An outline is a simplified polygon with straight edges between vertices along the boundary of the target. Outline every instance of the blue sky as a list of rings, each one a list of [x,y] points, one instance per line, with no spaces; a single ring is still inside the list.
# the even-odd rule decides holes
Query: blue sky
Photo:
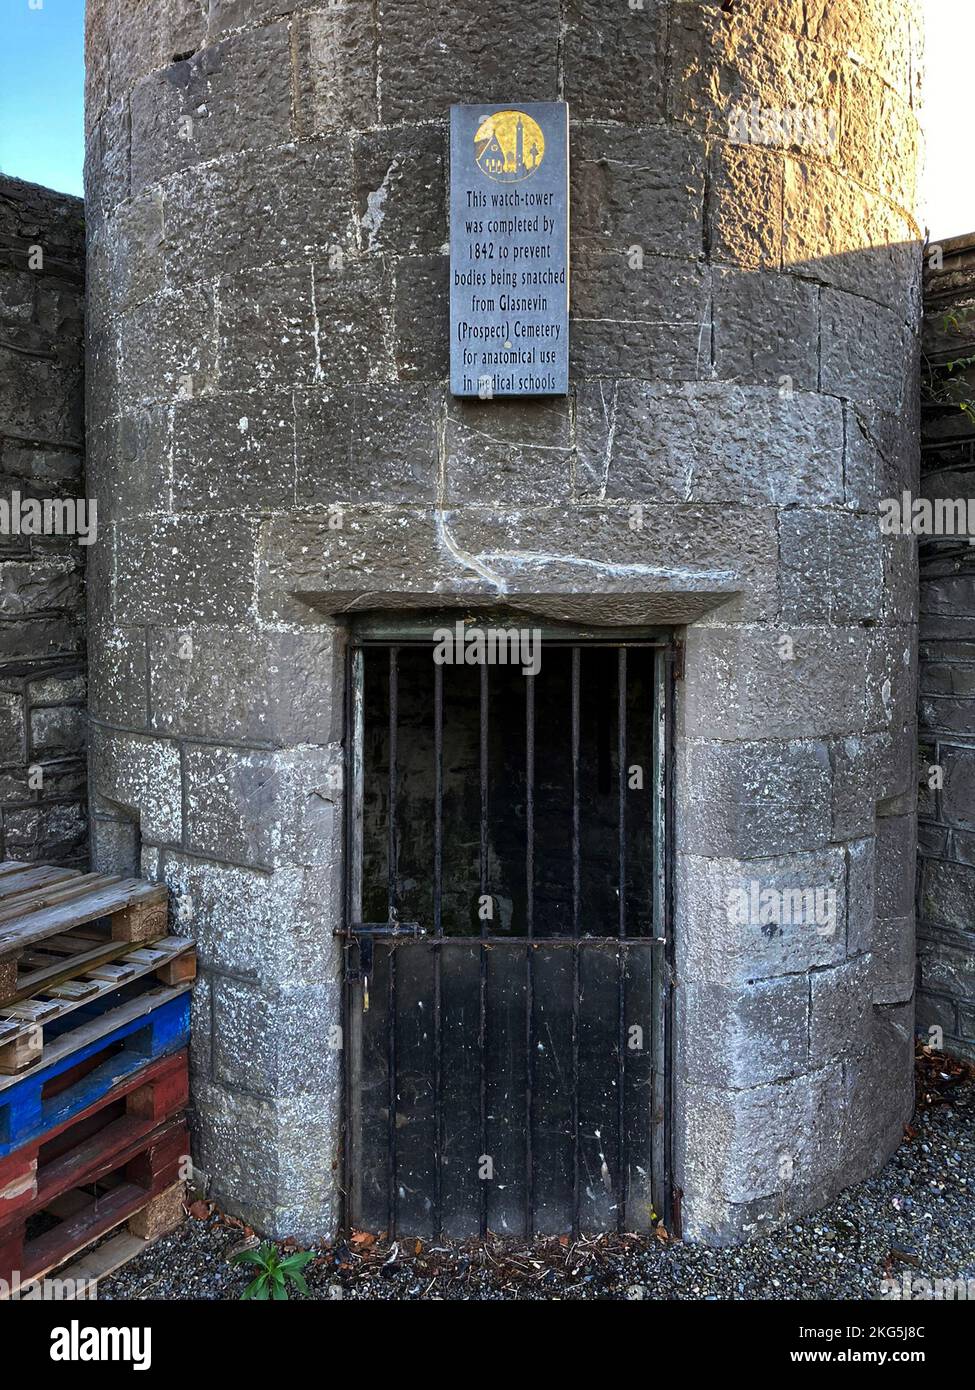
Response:
[[[0,171],[72,194],[82,194],[83,128],[83,42],[84,0],[0,0]]]
[[[82,193],[83,125],[83,30],[84,0],[0,0],[0,171],[67,192]],[[923,121],[927,136],[926,219],[934,237],[946,237],[975,230],[975,180],[968,173],[971,74],[975,57],[975,0],[924,0],[927,23],[927,61],[926,106]]]

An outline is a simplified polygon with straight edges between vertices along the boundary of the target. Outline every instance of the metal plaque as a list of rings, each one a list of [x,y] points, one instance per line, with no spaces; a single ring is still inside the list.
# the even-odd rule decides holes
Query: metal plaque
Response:
[[[454,395],[483,398],[566,394],[568,389],[568,217],[568,106],[560,101],[511,106],[457,105],[451,107],[450,174],[450,250],[451,390]]]

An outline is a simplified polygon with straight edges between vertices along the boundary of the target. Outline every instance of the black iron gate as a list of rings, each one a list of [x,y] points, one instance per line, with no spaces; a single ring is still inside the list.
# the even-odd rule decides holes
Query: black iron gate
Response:
[[[664,639],[594,641],[581,634],[545,633],[538,667],[436,662],[432,635],[392,639],[378,625],[353,631],[349,661],[345,1159],[346,1223],[355,1228],[430,1237],[645,1229],[668,1212],[668,760],[672,650]]]

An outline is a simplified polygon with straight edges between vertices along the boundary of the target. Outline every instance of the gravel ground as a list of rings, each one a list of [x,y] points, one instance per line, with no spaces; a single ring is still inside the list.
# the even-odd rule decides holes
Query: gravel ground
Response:
[[[652,1237],[598,1237],[573,1243],[554,1239],[533,1243],[504,1240],[418,1247],[414,1240],[393,1246],[364,1236],[324,1249],[305,1271],[314,1298],[499,1300],[504,1299],[762,1299],[789,1300],[878,1299],[884,1278],[975,1281],[975,1084],[972,1071],[930,1056],[919,1061],[918,1112],[901,1148],[880,1175],[841,1194],[826,1210],[736,1250],[711,1250]],[[198,1203],[203,1219],[193,1218],[99,1286],[100,1299],[236,1299],[257,1271],[229,1263],[228,1256],[248,1239],[247,1229]],[[925,1296],[923,1283],[913,1297]]]

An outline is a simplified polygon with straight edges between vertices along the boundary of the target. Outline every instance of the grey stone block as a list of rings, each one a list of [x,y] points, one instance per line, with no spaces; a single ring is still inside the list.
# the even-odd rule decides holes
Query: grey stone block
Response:
[[[713,280],[714,308],[714,363],[716,375],[721,379],[791,390],[816,390],[819,378],[819,296],[817,288],[791,275],[768,273],[755,268],[741,269],[715,269]]]
[[[623,6],[608,9],[598,0],[569,0],[565,13],[564,57],[565,75],[565,97],[571,107],[587,113],[592,119],[641,123],[659,121],[663,114],[667,59],[666,46],[667,7],[658,0],[646,0],[642,8]]]
[[[894,917],[906,915],[913,908],[915,883],[916,819],[910,815],[877,819],[877,912],[879,917]]]
[[[170,285],[183,286],[205,277],[214,277],[268,264],[347,257],[353,252],[353,214],[347,140],[334,135],[268,149],[249,150],[196,167],[165,188],[166,270]],[[207,217],[199,215],[205,205]]]
[[[779,524],[782,599],[781,616],[785,622],[813,622],[821,620],[839,624],[879,618],[883,593],[883,573],[880,538],[877,518],[833,510],[799,508],[781,513]]]
[[[683,843],[689,853],[715,857],[755,857],[823,848],[831,837],[831,770],[826,745],[808,739],[789,742],[693,743],[688,746],[682,767],[688,799],[678,810]]]
[[[120,723],[133,730],[148,730],[147,658],[145,632],[138,628],[116,628],[101,624],[90,631],[89,657],[90,665],[89,708],[94,715],[104,717],[111,715]]]
[[[758,1086],[743,1092],[689,1086],[683,1094],[689,1126],[677,1175],[698,1224],[702,1222],[710,1204],[740,1203],[775,1194],[788,1205],[790,1185],[815,1181],[831,1171],[838,1155],[844,1104],[842,1065],[837,1064],[813,1073],[771,1085]]]
[[[574,247],[631,253],[634,247],[647,254],[697,255],[701,250],[705,162],[703,142],[690,131],[678,128],[656,127],[634,130],[583,124],[572,129],[571,237]]]
[[[778,270],[782,260],[783,156],[780,151],[759,146],[717,143],[711,151],[711,184],[713,192],[708,209],[708,233],[712,257],[743,266]]]
[[[876,839],[872,836],[848,842],[846,847],[847,865],[847,951],[850,956],[857,956],[870,951],[873,944],[876,915]]]
[[[363,252],[391,253],[398,256],[433,253],[441,250],[448,238],[446,214],[446,179],[447,155],[444,131],[436,126],[413,126],[402,128],[364,131],[353,138],[353,192],[359,244]]]
[[[156,844],[178,844],[182,831],[182,793],[179,750],[173,742],[111,730],[93,723],[91,731],[93,765],[95,769],[94,788],[98,795],[138,815],[143,839]]]
[[[870,987],[872,975],[872,961],[868,954],[827,969],[814,971],[810,977],[809,1055],[812,1065],[825,1065],[846,1054],[860,1055],[869,1042],[873,1017]]]
[[[504,403],[500,413],[496,403],[448,399],[444,446],[446,457],[446,501],[461,504],[465,502],[522,504],[568,501],[571,486],[572,446],[572,424],[570,400],[548,399]]]
[[[298,131],[304,136],[326,130],[368,127],[378,124],[375,13],[374,7],[363,0],[350,0],[346,3],[300,16],[296,28],[296,108]]]
[[[975,1001],[975,939],[963,933],[955,934],[938,931],[926,923],[917,941],[920,987],[925,992],[932,992],[970,1004]]]
[[[449,262],[445,255],[403,257],[395,267],[392,306],[393,361],[397,377],[402,380],[441,381],[447,371],[449,331]]]
[[[786,400],[776,390],[711,383],[664,384],[622,381],[618,383],[588,382],[577,387],[578,487],[583,494],[662,502],[789,504],[827,504],[842,500],[841,414],[837,403],[807,392]],[[768,441],[761,473],[754,469],[752,441],[757,428]]]
[[[293,1098],[302,1094],[324,1095],[341,1086],[341,989],[333,983],[265,993],[260,987],[217,974],[213,978],[213,1077],[220,1085],[258,1095]]]
[[[902,315],[844,291],[825,289],[821,301],[821,386],[824,391],[887,411],[896,411],[899,402],[907,396],[916,364],[916,345]]]
[[[252,33],[234,35],[137,81],[128,100],[131,120],[131,183],[133,195],[179,170],[237,151],[283,144],[291,138],[292,90],[288,24],[279,22]]]
[[[168,290],[117,316],[118,352],[118,403],[124,409],[155,402],[168,402],[202,394],[214,384],[217,368],[214,335],[215,309],[212,287],[200,284],[177,291]]]
[[[864,726],[865,696],[863,677],[867,653],[867,635],[860,628],[713,628],[689,628],[686,640],[687,685],[682,707],[682,726],[686,737],[723,740],[808,738],[854,733]]]
[[[441,404],[437,393],[424,385],[406,384],[333,388],[294,393],[294,413],[296,437],[296,496],[299,504],[327,505],[354,502],[416,503],[433,501],[436,496],[438,457],[437,427]]]
[[[836,846],[816,852],[759,859],[749,862],[705,858],[680,852],[677,856],[675,944],[679,979],[740,987],[751,981],[788,975],[803,976],[812,968],[842,962],[846,953],[847,882],[844,851]]]
[[[693,380],[703,373],[710,361],[711,295],[709,274],[696,262],[647,254],[640,269],[632,269],[625,254],[586,252],[576,257],[571,288],[570,368],[574,374],[592,377],[652,377],[659,380]]]
[[[687,982],[676,990],[675,1024],[679,1040],[680,1065],[688,1084],[733,1089],[746,1088],[795,1076],[809,1067],[809,982],[802,974],[755,982],[746,987]]]
[[[64,705],[57,707],[34,708],[31,712],[30,725],[30,754],[32,758],[68,757],[85,751],[87,736],[87,716],[84,708],[79,706]]]
[[[332,632],[292,633],[206,627],[185,630],[153,629],[150,636],[151,685],[154,732],[169,736],[280,745],[333,743],[341,737],[342,663]]]
[[[966,830],[975,830],[975,749],[961,748],[948,749],[943,753],[944,783],[941,795],[941,803],[944,820],[950,825]]]
[[[307,747],[277,753],[187,744],[184,750],[186,848],[193,854],[263,869],[291,866],[329,866],[337,861],[342,819],[335,811],[341,795],[341,750]]]
[[[8,691],[0,691],[0,764],[7,765],[23,763],[26,757],[26,726],[24,698],[22,694]]]
[[[489,0],[477,20],[495,38],[490,42],[473,42],[469,13],[446,0],[397,0],[396,4],[383,0],[378,12],[380,106],[381,124],[442,118],[449,104],[476,99],[487,104],[511,101],[511,93],[530,93],[534,101],[556,99],[558,78],[557,65],[559,10],[556,0]],[[355,61],[348,70],[356,71]]]
[[[118,532],[115,549],[116,581],[126,598],[125,617],[132,623],[194,623],[232,624],[242,620],[251,610],[256,559],[256,522],[233,515],[230,522],[226,516],[171,517],[130,523]]]
[[[290,868],[268,872],[211,862],[167,849],[162,855],[158,873],[170,888],[177,931],[195,937],[202,967],[253,979],[267,989],[301,983],[321,983],[339,978],[340,953],[331,933],[340,924],[342,909],[341,872],[337,865],[312,869]]]
[[[902,917],[884,917],[878,914],[874,927],[873,942],[873,1001],[880,1005],[903,1004],[912,998],[915,985],[915,920],[912,913]]]
[[[217,321],[220,390],[224,391],[255,391],[311,384],[319,374],[320,349],[314,299],[315,281],[313,266],[303,262],[243,270],[220,279]],[[329,341],[333,341],[339,326],[334,325]]]
[[[824,284],[872,299],[903,316],[906,308],[913,318],[920,308],[921,241],[909,218],[883,198],[861,188],[820,162],[785,159],[784,195],[783,262],[791,269]]]
[[[232,496],[236,505],[249,511],[294,505],[295,422],[290,393],[267,394],[236,393],[176,404],[172,413],[172,489],[180,512],[222,510]]]

